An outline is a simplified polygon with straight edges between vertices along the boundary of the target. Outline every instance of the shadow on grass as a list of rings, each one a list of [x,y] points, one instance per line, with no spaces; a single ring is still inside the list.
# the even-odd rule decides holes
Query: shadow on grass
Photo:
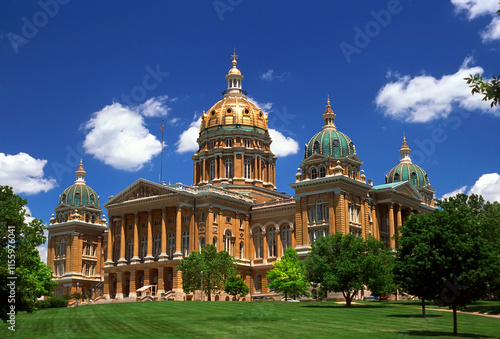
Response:
[[[420,314],[409,314],[411,315],[405,314],[397,314],[393,315],[387,315],[387,317],[391,317],[406,318],[430,318],[443,317],[443,315],[429,315],[423,316]]]
[[[415,336],[421,336],[436,337],[449,336],[453,336],[453,333],[449,332],[437,331],[424,331],[410,330],[412,331],[405,332],[401,332],[401,334],[405,334]],[[457,337],[474,338],[493,338],[495,337],[475,334],[465,333],[459,333],[455,336]]]
[[[312,308],[339,308],[343,309],[358,308],[380,308],[386,306],[384,305],[366,305],[354,304],[349,307],[348,307],[344,304],[338,304],[336,305],[301,305],[301,307]]]

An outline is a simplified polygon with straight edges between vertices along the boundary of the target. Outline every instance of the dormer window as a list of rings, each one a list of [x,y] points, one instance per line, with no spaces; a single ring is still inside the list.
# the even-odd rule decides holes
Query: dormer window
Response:
[[[399,173],[395,173],[394,177],[394,181],[396,182],[400,181],[400,177]]]
[[[320,151],[320,146],[318,141],[315,141],[313,145],[313,152],[315,153],[319,153]]]

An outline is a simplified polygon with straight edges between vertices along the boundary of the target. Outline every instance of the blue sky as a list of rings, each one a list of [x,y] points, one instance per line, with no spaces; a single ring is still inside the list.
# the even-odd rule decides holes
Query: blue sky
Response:
[[[25,1],[5,0],[0,3],[0,108],[3,128],[0,137],[0,184],[12,185],[16,192],[27,199],[31,214],[48,222],[61,192],[74,182],[79,160],[83,157],[87,183],[100,195],[101,205],[140,177],[158,182],[160,169],[161,121],[165,119],[164,178],[165,182],[193,184],[192,157],[200,114],[220,99],[234,47],[239,56],[238,65],[244,76],[243,86],[251,98],[267,112],[277,158],[277,190],[293,194],[289,186],[303,157],[304,144],[321,129],[327,94],[331,100],[338,128],[353,140],[367,177],[381,185],[385,175],[400,160],[399,149],[405,132],[414,162],[426,169],[438,199],[453,192],[480,193],[490,200],[500,200],[500,161],[497,137],[500,125],[500,108],[493,109],[478,96],[472,96],[462,77],[478,72],[486,78],[500,74],[500,20],[496,14],[498,0],[281,1],[218,0],[214,1],[86,1],[53,0]]]

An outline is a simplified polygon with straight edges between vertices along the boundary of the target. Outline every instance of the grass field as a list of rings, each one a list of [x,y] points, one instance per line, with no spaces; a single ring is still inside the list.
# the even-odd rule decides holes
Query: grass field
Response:
[[[403,338],[414,336],[451,337],[452,325],[452,313],[427,309],[428,318],[421,318],[419,304],[414,302],[363,302],[350,308],[331,302],[320,303],[314,302],[293,303],[268,301],[254,302],[166,302],[122,303],[80,306],[74,308],[52,309],[43,309],[31,314],[21,313],[17,315],[15,333],[8,330],[5,323],[0,330],[0,338],[147,338],[196,338],[201,337],[216,338],[275,338],[279,337],[296,338],[324,338],[328,337],[357,338]],[[476,338],[500,338],[500,319],[467,314],[458,314],[458,329],[461,337]],[[483,302],[475,306],[482,309],[499,308],[500,304]]]

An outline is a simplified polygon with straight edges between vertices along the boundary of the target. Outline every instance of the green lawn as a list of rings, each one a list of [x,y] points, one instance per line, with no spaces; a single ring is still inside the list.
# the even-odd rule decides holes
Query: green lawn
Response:
[[[180,302],[166,301],[162,302],[128,303],[80,306],[75,308],[45,309],[30,314],[22,313],[17,315],[16,333],[9,331],[6,324],[2,325],[0,332],[0,338],[18,337],[23,338],[140,338],[144,337],[193,338],[199,337],[220,338],[285,337],[290,338],[324,338],[333,336],[347,338],[404,338],[410,336],[421,337],[425,336],[446,337],[451,335],[452,327],[452,313],[427,309],[428,318],[420,318],[419,302],[364,302],[349,308],[330,302],[321,304],[316,302],[305,303],[275,302],[270,301],[252,302]],[[462,336],[472,338],[498,338],[500,334],[500,319],[458,313],[458,329]],[[489,304],[481,303],[483,309],[490,306],[498,308],[499,302]]]

